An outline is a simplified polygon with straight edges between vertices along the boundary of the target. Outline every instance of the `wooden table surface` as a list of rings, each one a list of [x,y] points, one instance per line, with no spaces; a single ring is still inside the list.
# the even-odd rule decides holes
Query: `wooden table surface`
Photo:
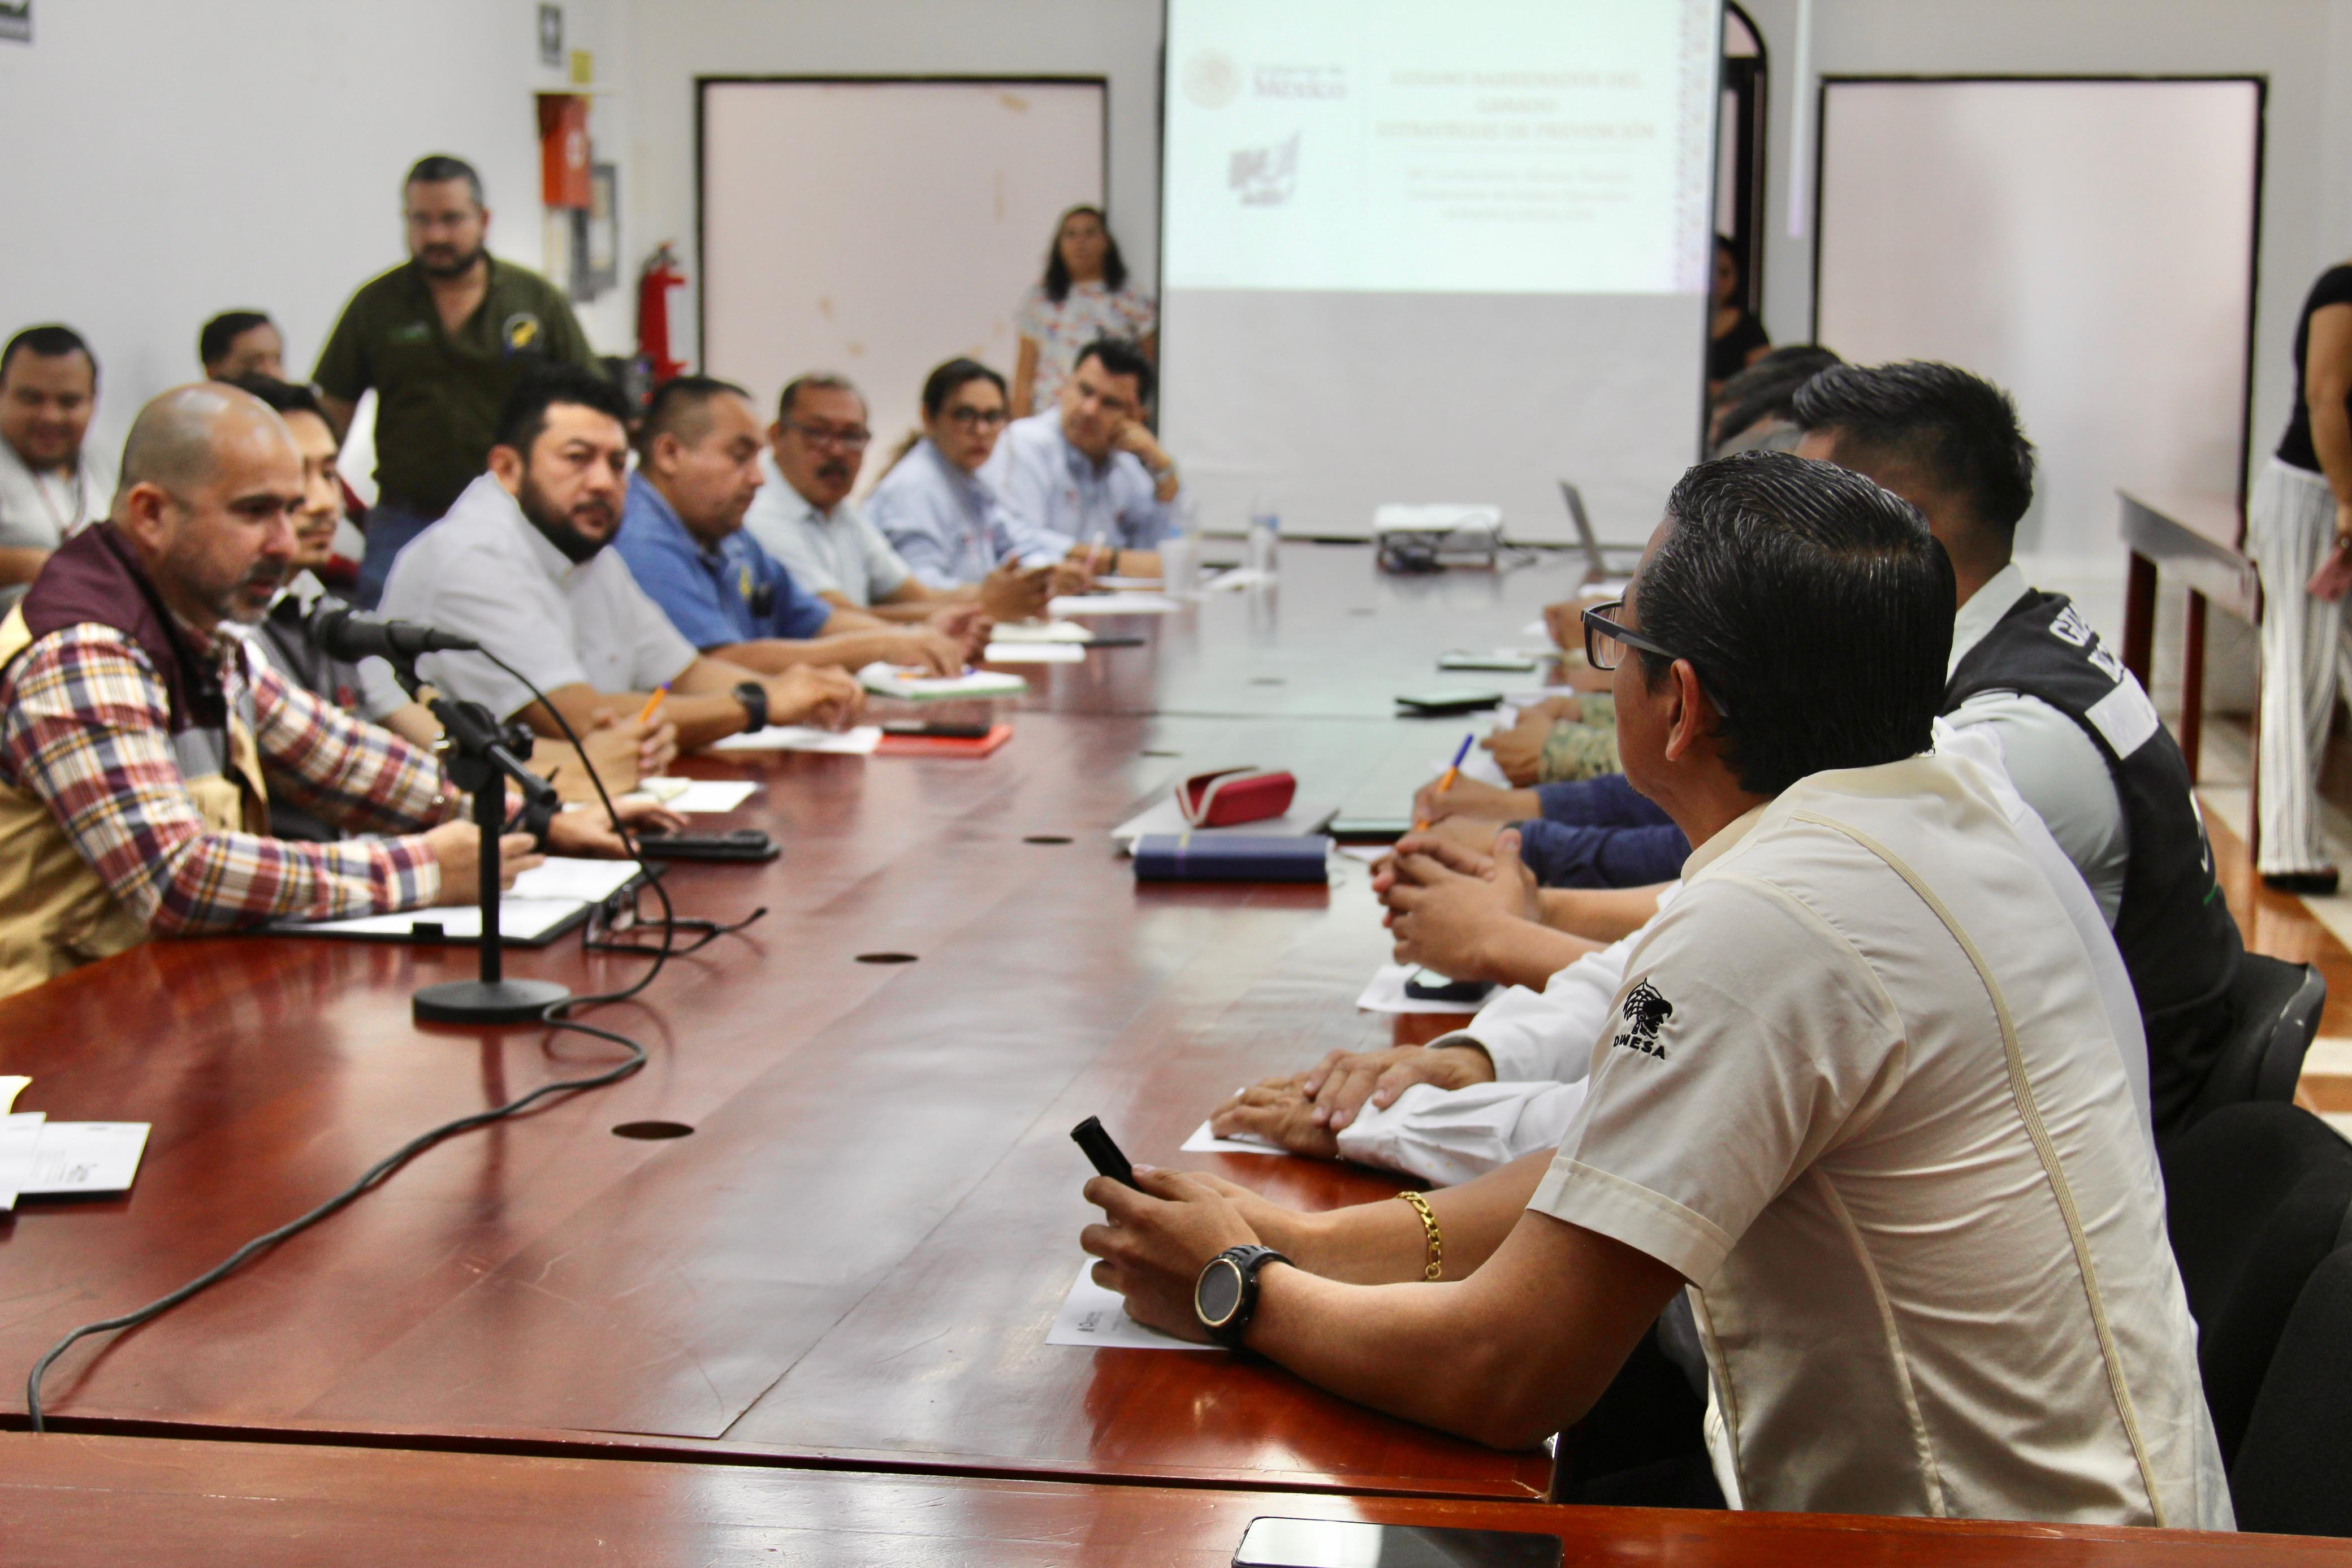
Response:
[[[824,1472],[816,1470],[85,1436],[0,1434],[0,1507],[10,1568],[132,1562],[171,1568],[276,1568],[322,1563],[570,1568],[583,1562],[625,1565],[820,1563],[835,1568],[1224,1568],[1252,1519],[1275,1516],[1547,1532],[1561,1539],[1567,1563],[1690,1568],[1732,1563],[1833,1568],[1898,1562],[1922,1568],[2005,1568],[2022,1560],[2091,1568],[2172,1563],[2341,1564],[2352,1560],[2352,1542],[2023,1524],[1559,1507],[1543,1504]]]
[[[1215,1354],[1050,1347],[1043,1335],[1078,1265],[1084,1165],[1066,1129],[1097,1113],[1136,1158],[1167,1163],[1212,1103],[1243,1082],[1391,1033],[1349,1004],[1385,948],[1363,865],[1348,862],[1328,889],[1137,886],[1104,832],[1183,772],[1230,761],[1293,768],[1306,798],[1395,815],[1465,726],[1389,717],[1394,690],[1479,682],[1433,673],[1438,650],[1503,645],[1577,574],[1569,564],[1413,581],[1378,578],[1364,549],[1289,546],[1280,591],[1213,597],[1179,617],[1117,622],[1152,643],[1047,669],[1010,746],[985,761],[791,756],[694,764],[701,776],[751,776],[765,786],[739,817],[775,832],[786,853],[769,866],[680,866],[670,878],[679,911],[724,917],[768,904],[760,925],[674,965],[638,1002],[592,1015],[646,1041],[652,1061],[626,1082],[437,1147],[345,1212],[143,1330],[71,1353],[47,1385],[53,1417],[145,1430],[399,1436],[413,1442],[572,1444],[654,1453],[746,1454],[906,1468],[1528,1499],[1549,1478],[1542,1454],[1500,1454],[1351,1408],[1265,1366]],[[27,1206],[0,1228],[0,1408],[22,1410],[21,1370],[68,1327],[144,1302],[324,1197],[413,1133],[612,1055],[581,1038],[413,1026],[413,988],[471,971],[471,952],[310,939],[159,941],[0,1004],[6,1070],[33,1075],[20,1108],[155,1124],[136,1189],[122,1200]],[[1376,1198],[1394,1185],[1368,1172],[1269,1157],[1193,1160],[1307,1205]],[[603,989],[639,972],[641,959],[585,955],[572,939],[509,958],[511,971]],[[610,1130],[646,1119],[682,1123],[691,1135],[648,1143]]]

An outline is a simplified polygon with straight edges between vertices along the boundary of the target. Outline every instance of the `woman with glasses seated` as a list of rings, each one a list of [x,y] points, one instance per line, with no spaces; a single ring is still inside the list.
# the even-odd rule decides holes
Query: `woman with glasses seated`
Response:
[[[1055,591],[1080,591],[1089,584],[1083,568],[1066,561],[1064,543],[1011,514],[978,472],[991,455],[1009,417],[1005,384],[998,372],[967,357],[946,361],[929,374],[921,392],[922,434],[904,449],[868,497],[865,509],[916,577],[932,590],[951,590],[981,582],[1006,563],[1052,571]]]

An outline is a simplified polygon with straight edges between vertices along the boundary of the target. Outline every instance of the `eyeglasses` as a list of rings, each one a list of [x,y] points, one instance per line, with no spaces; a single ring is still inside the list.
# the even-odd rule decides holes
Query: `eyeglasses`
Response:
[[[1006,411],[1000,409],[980,409],[969,407],[958,407],[947,411],[945,416],[949,423],[964,429],[995,428],[1003,424],[1008,417]]]
[[[787,428],[796,432],[812,446],[835,446],[845,451],[863,451],[873,440],[872,431],[860,427],[839,429],[812,425],[799,421],[787,422]]]
[[[1621,599],[1582,611],[1581,617],[1588,662],[1595,671],[1613,671],[1622,664],[1630,650],[1638,650],[1672,661],[1685,656],[1612,618],[1612,612],[1621,612],[1624,601]],[[1728,715],[1727,707],[1702,678],[1700,686],[1720,715]]]

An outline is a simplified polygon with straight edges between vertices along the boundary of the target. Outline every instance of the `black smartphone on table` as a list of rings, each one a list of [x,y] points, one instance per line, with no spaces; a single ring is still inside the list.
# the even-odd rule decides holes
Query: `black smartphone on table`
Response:
[[[1565,1557],[1561,1538],[1548,1533],[1381,1524],[1361,1521],[1262,1517],[1253,1521],[1232,1560],[1234,1568],[1560,1568]]]

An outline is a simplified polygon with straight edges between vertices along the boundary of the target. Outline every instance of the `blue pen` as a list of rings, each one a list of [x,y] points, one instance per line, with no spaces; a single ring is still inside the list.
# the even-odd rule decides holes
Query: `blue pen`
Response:
[[[1447,793],[1458,776],[1462,765],[1475,739],[1475,732],[1465,735],[1454,759],[1440,780],[1435,792],[1436,798],[1442,798]],[[1426,830],[1430,824],[1425,818],[1415,822],[1415,831]]]

